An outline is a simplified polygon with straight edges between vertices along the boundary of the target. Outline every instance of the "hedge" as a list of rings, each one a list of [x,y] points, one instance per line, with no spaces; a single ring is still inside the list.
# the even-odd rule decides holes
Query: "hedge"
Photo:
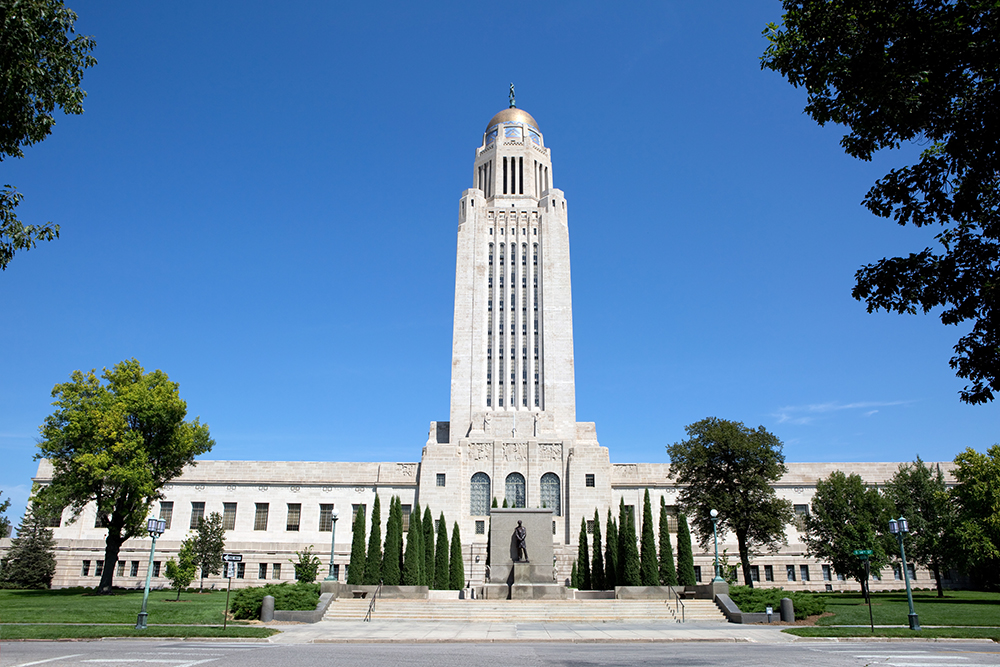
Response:
[[[319,601],[320,593],[320,584],[298,582],[294,584],[283,583],[279,584],[271,584],[260,587],[243,588],[234,593],[230,611],[235,619],[259,619],[264,596],[270,595],[275,598],[275,610],[299,610],[310,611],[315,609]]]
[[[766,611],[766,606],[771,606],[775,614],[779,613],[781,599],[787,597],[792,599],[794,607],[796,620],[802,620],[809,616],[821,614],[825,611],[826,600],[821,596],[808,593],[795,591],[786,591],[781,588],[751,588],[747,586],[739,586],[731,585],[729,589],[729,595],[741,612],[752,613],[762,613]]]

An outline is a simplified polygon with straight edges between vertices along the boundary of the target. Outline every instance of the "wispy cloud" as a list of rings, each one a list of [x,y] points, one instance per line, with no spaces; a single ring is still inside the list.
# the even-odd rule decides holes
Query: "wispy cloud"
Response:
[[[899,400],[897,401],[868,401],[847,403],[831,402],[798,406],[788,406],[780,408],[770,416],[777,419],[778,423],[785,423],[799,425],[806,425],[832,413],[847,411],[864,411],[862,416],[869,417],[879,412],[878,408],[911,404],[915,401],[907,400]]]

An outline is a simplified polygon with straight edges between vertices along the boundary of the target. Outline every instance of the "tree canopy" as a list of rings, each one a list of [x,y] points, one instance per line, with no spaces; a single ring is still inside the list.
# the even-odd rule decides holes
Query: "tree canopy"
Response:
[[[778,72],[794,86],[807,89],[805,112],[821,125],[832,122],[848,128],[840,144],[853,157],[869,161],[876,152],[912,143],[925,147],[915,163],[891,170],[871,187],[862,203],[875,215],[894,219],[899,225],[938,226],[937,251],[929,247],[904,257],[886,258],[858,269],[852,296],[867,303],[868,312],[884,309],[899,313],[927,312],[938,307],[943,324],[972,323],[972,330],[958,338],[950,364],[958,376],[971,382],[960,393],[961,400],[972,404],[989,402],[1000,387],[1000,316],[995,307],[1000,300],[1000,132],[996,107],[1000,86],[1000,49],[1000,6],[993,0],[940,1],[912,0],[785,0],[781,25],[769,24],[763,33],[770,43],[761,59],[762,67]]]
[[[777,497],[771,485],[779,479],[786,470],[781,441],[762,427],[751,429],[738,422],[713,418],[702,420],[686,427],[688,439],[666,447],[671,461],[669,476],[684,487],[679,495],[679,502],[692,520],[703,548],[707,548],[714,532],[709,510],[718,509],[718,530],[720,537],[731,531],[736,535],[745,582],[752,586],[750,567],[751,553],[762,549],[775,553],[785,541],[785,527],[793,518],[791,502]]]
[[[983,583],[997,585],[1000,581],[997,573],[1000,569],[1000,445],[993,445],[984,454],[968,448],[956,457],[954,475],[958,482],[952,491],[957,502],[959,514],[958,536],[963,548],[966,569]]]
[[[50,587],[56,568],[56,559],[54,553],[55,543],[52,531],[48,528],[49,516],[45,508],[29,505],[17,532],[17,536],[11,540],[10,547],[0,562],[0,582],[13,587],[33,589],[45,589]]]
[[[223,566],[222,557],[225,551],[225,533],[222,516],[217,512],[213,512],[206,518],[200,520],[194,538],[195,563],[200,567],[201,580],[199,589],[204,590],[204,580],[206,576],[220,573]]]
[[[69,382],[57,384],[52,392],[56,409],[40,428],[42,438],[36,458],[48,459],[53,467],[53,478],[50,485],[38,491],[38,499],[52,509],[69,507],[73,509],[72,522],[88,504],[94,503],[100,524],[108,530],[104,561],[110,565],[104,568],[98,592],[110,593],[120,546],[128,538],[145,535],[145,524],[152,502],[162,497],[161,487],[214,445],[208,426],[197,419],[186,422],[187,405],[179,396],[178,386],[159,370],[146,373],[137,360],[131,359],[104,370],[100,380],[93,369],[87,373],[74,371]]]
[[[42,141],[50,134],[55,123],[54,112],[57,107],[65,114],[81,114],[86,93],[80,86],[84,70],[96,64],[96,59],[91,54],[96,44],[90,36],[73,36],[77,15],[63,5],[62,0],[9,0],[0,4],[0,161],[8,157],[23,158],[23,147]],[[48,241],[59,236],[59,227],[50,223],[39,225],[24,225],[17,217],[15,210],[23,195],[7,184],[0,191],[0,270],[4,270],[17,251],[31,249],[40,241]]]

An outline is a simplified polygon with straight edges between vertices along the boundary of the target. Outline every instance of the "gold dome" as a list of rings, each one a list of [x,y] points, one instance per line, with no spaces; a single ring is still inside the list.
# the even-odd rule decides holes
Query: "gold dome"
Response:
[[[487,126],[487,130],[500,123],[511,122],[519,122],[527,124],[533,127],[540,132],[540,129],[532,116],[523,110],[516,108],[507,108],[496,114],[490,121]]]

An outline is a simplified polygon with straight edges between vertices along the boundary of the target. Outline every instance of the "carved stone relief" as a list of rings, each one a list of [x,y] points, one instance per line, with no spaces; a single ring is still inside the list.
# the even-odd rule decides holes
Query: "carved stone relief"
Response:
[[[503,446],[503,455],[504,461],[513,462],[521,462],[527,459],[527,443],[505,443]]]
[[[557,461],[562,459],[562,443],[540,443],[538,446],[539,459],[544,460],[550,460]]]
[[[478,461],[485,461],[490,459],[490,454],[492,447],[490,443],[469,443],[468,448],[468,456],[469,460]]]

